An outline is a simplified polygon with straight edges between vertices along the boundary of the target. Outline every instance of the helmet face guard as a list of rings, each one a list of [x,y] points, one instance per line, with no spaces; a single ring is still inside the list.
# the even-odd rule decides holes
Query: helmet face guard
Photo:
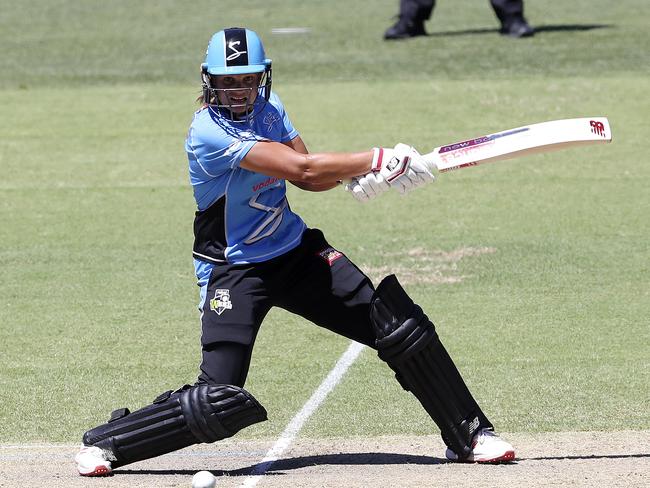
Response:
[[[216,108],[215,112],[220,116],[227,118],[230,122],[245,122],[249,121],[253,118],[263,109],[271,94],[271,68],[261,74],[260,80],[257,86],[251,87],[221,88],[217,87],[216,77],[221,75],[209,75],[202,66],[202,76],[203,102],[211,107]],[[243,93],[245,94],[245,101],[240,101],[234,97]]]
[[[272,80],[271,71],[271,60],[266,57],[262,43],[256,33],[250,30],[241,28],[229,28],[214,34],[208,46],[205,62],[201,66],[201,72],[204,103],[216,108],[215,112],[233,122],[248,122],[260,112],[270,97]],[[259,82],[256,87],[246,87],[218,88],[216,81],[218,76],[237,75],[247,74],[260,74]],[[237,93],[241,94],[246,92],[245,100],[234,99],[233,94]]]

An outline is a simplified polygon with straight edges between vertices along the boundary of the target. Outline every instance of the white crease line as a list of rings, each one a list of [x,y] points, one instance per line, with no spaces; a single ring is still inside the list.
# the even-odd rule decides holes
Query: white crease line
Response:
[[[294,416],[273,446],[254,470],[252,475],[246,478],[240,487],[254,487],[282,454],[291,444],[306,422],[317,409],[327,396],[340,381],[349,367],[356,359],[365,346],[356,342],[352,342],[325,379],[298,413]]]
[[[60,448],[67,449],[77,449],[81,446],[81,442],[74,444],[58,444],[54,443],[50,444],[16,444],[0,445],[0,449],[13,450],[21,450],[44,449]]]

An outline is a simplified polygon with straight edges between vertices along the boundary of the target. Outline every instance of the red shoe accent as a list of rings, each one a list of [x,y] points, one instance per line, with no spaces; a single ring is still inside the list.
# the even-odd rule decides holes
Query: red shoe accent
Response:
[[[483,461],[476,461],[477,463],[484,464],[495,464],[502,463],[511,462],[515,460],[515,452],[513,451],[508,451],[499,457],[494,459]]]
[[[83,474],[79,474],[82,476],[91,477],[96,477],[111,476],[112,474],[112,469],[108,468],[104,466],[97,466],[93,471],[88,473]]]

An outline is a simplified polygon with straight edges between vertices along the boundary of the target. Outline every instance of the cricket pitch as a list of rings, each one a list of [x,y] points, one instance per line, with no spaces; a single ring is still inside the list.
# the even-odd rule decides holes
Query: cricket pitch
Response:
[[[448,487],[544,487],[555,486],[588,487],[644,487],[650,485],[650,431],[630,431],[626,432],[573,432],[530,434],[503,434],[516,448],[518,459],[515,463],[500,465],[456,464],[444,460],[444,447],[438,436],[313,439],[297,439],[254,485],[262,487],[420,487],[425,486]],[[275,440],[257,441],[230,439],[216,444],[198,446],[117,469],[112,477],[91,479],[78,477],[73,460],[77,446],[52,444],[36,445],[0,445],[0,487],[45,486],[51,488],[102,487],[191,487],[191,476],[198,470],[209,470],[217,476],[217,487],[251,486],[251,475]]]

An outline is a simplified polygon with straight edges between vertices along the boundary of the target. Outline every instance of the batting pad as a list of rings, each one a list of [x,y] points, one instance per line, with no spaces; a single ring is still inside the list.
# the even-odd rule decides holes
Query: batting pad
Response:
[[[410,299],[393,274],[383,280],[377,288],[371,304],[371,319],[377,335],[376,345],[379,357],[395,371],[396,377],[404,389],[413,393],[440,429],[443,440],[462,460],[471,453],[473,436],[481,428],[493,428],[491,424],[473,398],[459,372],[439,339],[434,326],[419,306]]]
[[[111,459],[113,468],[157,456],[199,443],[211,443],[231,436],[243,428],[267,419],[266,411],[251,394],[239,387],[230,385],[204,385],[192,386],[187,385],[176,391],[168,391],[156,398],[152,404],[131,413],[127,408],[114,411],[109,422],[86,432],[83,437],[84,445],[100,447]]]

